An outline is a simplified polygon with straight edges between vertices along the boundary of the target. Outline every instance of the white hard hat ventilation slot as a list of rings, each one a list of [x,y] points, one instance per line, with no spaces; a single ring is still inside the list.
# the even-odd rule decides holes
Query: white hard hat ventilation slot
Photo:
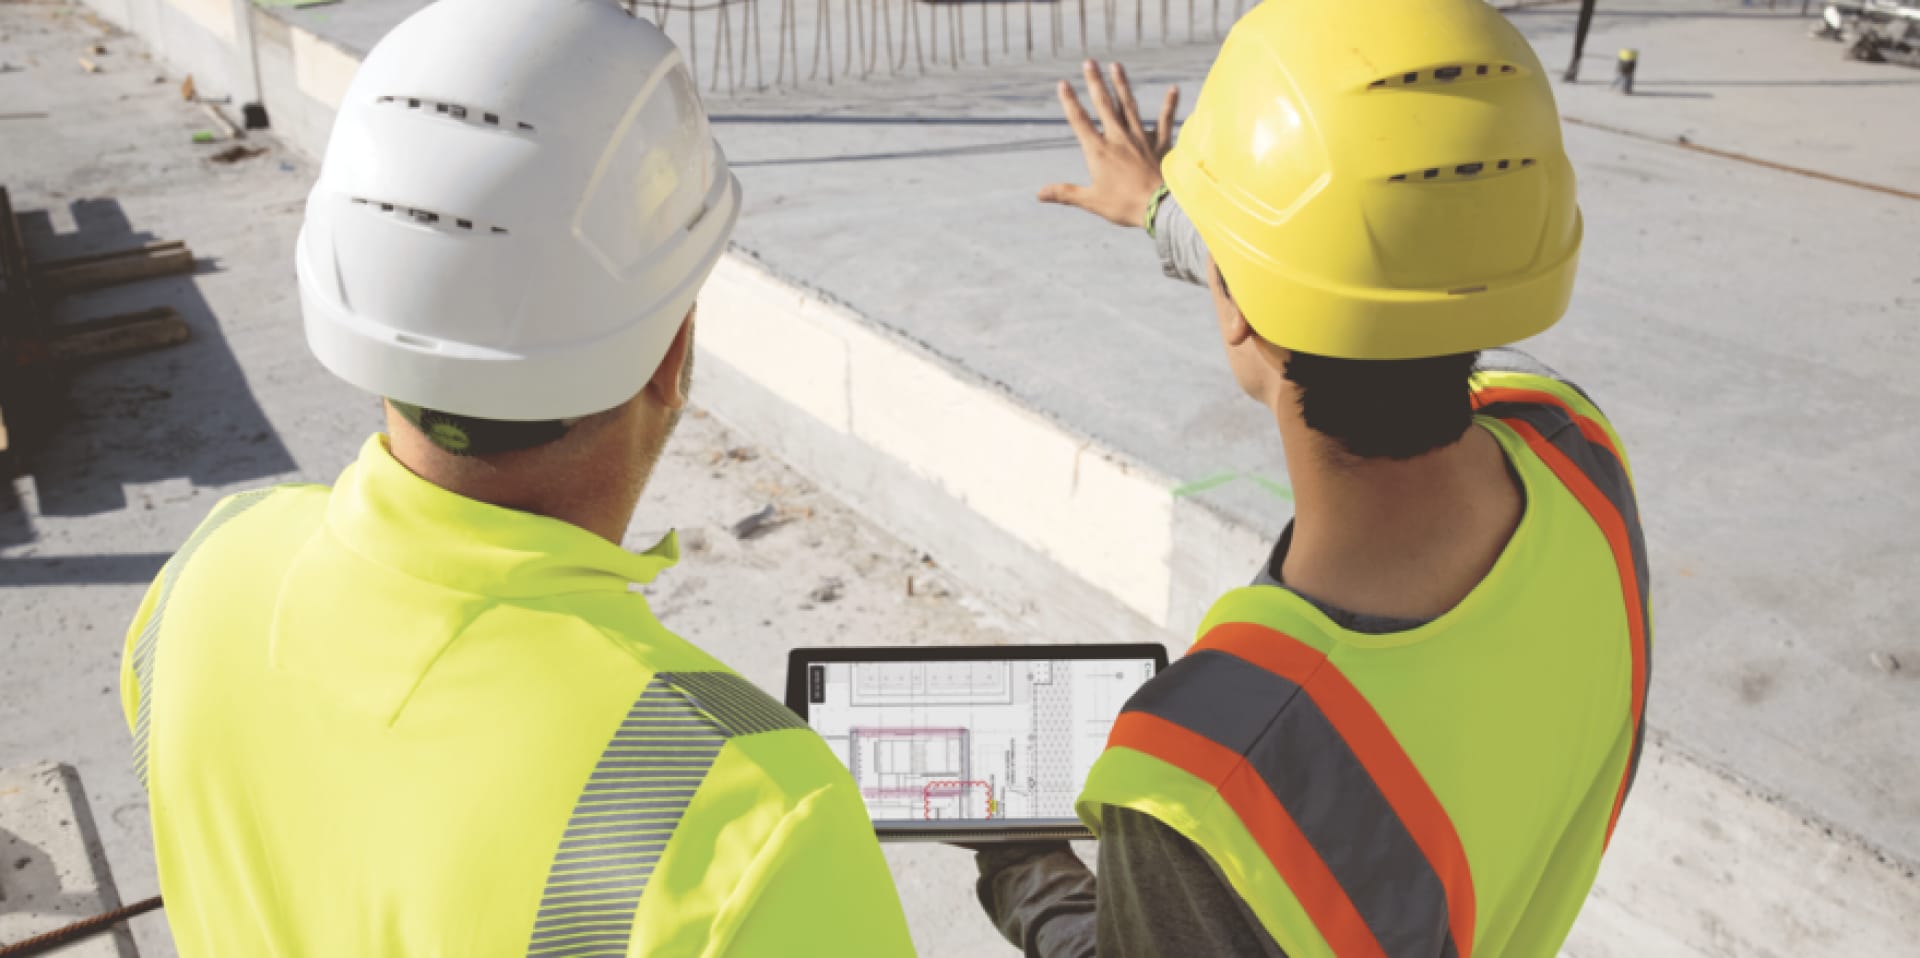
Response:
[[[1375,90],[1416,86],[1444,85],[1515,76],[1519,74],[1519,68],[1512,64],[1500,63],[1470,63],[1466,64],[1450,64],[1419,70],[1409,71],[1378,79],[1369,84],[1369,89]]]
[[[537,131],[533,125],[524,121],[504,118],[498,113],[460,104],[420,97],[385,95],[376,98],[376,103],[428,113],[474,125],[532,133]]]
[[[1537,161],[1532,158],[1523,158],[1518,160],[1504,159],[1493,161],[1480,161],[1433,167],[1407,173],[1400,173],[1387,177],[1390,183],[1414,182],[1427,183],[1485,179],[1533,166]]]
[[[476,224],[472,219],[380,200],[362,197],[351,197],[351,202],[358,206],[405,220],[413,224],[452,233],[484,233],[492,235],[506,235],[510,231],[505,227],[496,225]]]

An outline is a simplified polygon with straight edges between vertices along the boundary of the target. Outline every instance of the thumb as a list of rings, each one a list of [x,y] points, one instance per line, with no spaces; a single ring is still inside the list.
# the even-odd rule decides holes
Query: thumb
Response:
[[[1039,202],[1078,206],[1082,205],[1080,201],[1084,189],[1078,185],[1067,183],[1055,183],[1043,187],[1038,194]]]

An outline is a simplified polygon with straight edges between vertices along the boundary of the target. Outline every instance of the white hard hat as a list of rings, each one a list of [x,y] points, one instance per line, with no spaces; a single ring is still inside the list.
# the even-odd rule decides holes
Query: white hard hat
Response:
[[[342,102],[296,247],[297,272],[308,344],[327,369],[358,387],[416,406],[490,420],[560,420],[611,409],[637,394],[653,374],[728,241],[740,209],[740,188],[715,141],[682,55],[654,25],[627,15],[610,0],[438,0],[402,22],[370,51]]]

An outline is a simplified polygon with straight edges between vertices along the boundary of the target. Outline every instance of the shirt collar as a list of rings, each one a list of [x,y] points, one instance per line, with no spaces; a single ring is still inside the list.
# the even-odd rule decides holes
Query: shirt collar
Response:
[[[359,457],[337,479],[327,510],[327,528],[340,542],[370,560],[404,574],[461,591],[503,597],[525,598],[588,591],[625,591],[629,583],[646,583],[678,561],[677,537],[670,531],[652,549],[635,554],[589,531],[560,520],[492,505],[455,494],[414,474],[392,456],[385,435],[375,434],[363,445]]]

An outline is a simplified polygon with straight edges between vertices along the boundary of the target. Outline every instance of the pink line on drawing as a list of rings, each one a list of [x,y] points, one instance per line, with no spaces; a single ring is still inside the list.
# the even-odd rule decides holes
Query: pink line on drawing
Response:
[[[926,735],[962,735],[969,731],[964,727],[853,727],[850,733],[861,736],[914,737]]]

